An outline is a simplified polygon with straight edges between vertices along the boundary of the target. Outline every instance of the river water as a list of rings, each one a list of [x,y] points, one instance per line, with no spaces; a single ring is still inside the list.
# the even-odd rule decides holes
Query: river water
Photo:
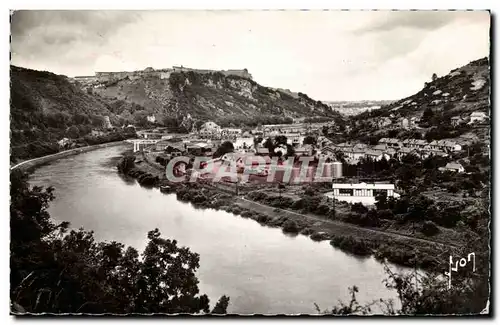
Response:
[[[187,247],[200,254],[200,267],[197,272],[200,283],[200,291],[210,297],[212,306],[223,293],[231,297],[228,312],[247,314],[281,314],[316,313],[314,303],[318,304],[322,310],[337,304],[339,298],[348,303],[348,287],[354,285],[359,287],[358,299],[363,303],[374,299],[394,297],[394,293],[387,290],[382,282],[385,277],[383,266],[374,259],[353,257],[333,247],[326,241],[317,243],[302,235],[294,236],[285,235],[280,229],[265,227],[252,220],[239,217],[223,211],[195,209],[191,204],[178,201],[173,194],[165,195],[158,190],[142,188],[133,180],[126,180],[119,176],[110,161],[124,150],[124,146],[100,149],[58,160],[37,169],[30,177],[31,185],[54,186],[56,198],[51,204],[49,212],[56,221],[70,221],[73,228],[83,227],[94,232],[97,240],[117,241],[136,248],[142,252],[147,242],[147,232],[157,227],[165,238],[177,239],[179,245]]]

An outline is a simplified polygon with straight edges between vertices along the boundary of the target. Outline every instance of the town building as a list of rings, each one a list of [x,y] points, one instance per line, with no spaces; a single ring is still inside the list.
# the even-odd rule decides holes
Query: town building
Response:
[[[326,194],[328,197],[332,197],[337,200],[352,203],[361,203],[364,205],[374,205],[376,201],[375,197],[384,191],[388,197],[400,197],[395,191],[395,187],[394,184],[380,183],[374,183],[370,184],[366,183],[332,183],[332,189],[333,191]]]
[[[313,149],[312,145],[306,144],[308,145],[304,145],[295,149],[295,155],[298,156],[312,156]]]
[[[399,148],[403,146],[402,142],[398,139],[394,138],[383,138],[379,140],[380,145],[381,144],[385,144],[389,147],[395,148]]]
[[[335,147],[331,146],[326,146],[321,149],[321,154],[325,156],[332,157],[332,158],[336,156],[335,155],[337,150]]]
[[[482,122],[488,117],[485,112],[472,112],[470,116],[470,122],[468,123]]]
[[[415,117],[411,117],[409,121],[409,124],[411,128],[417,128],[418,126],[419,121],[420,123],[420,118],[413,116]]]
[[[226,138],[230,138],[240,136],[242,133],[242,129],[238,128],[222,128],[220,132],[222,137]]]
[[[382,117],[377,120],[377,125],[379,128],[383,128],[391,125],[392,123],[391,119],[387,117]]]
[[[451,171],[455,172],[462,173],[466,170],[464,168],[460,163],[454,162],[450,162],[444,167],[439,168],[440,171]]]
[[[244,149],[244,150],[248,149],[252,149],[254,145],[254,138],[252,137],[237,137],[233,144],[234,149],[237,150]]]
[[[284,134],[287,138],[287,144],[291,145],[295,147],[298,146],[303,143],[303,141],[305,137],[301,135],[299,134],[301,133],[287,133],[289,134]]]
[[[456,142],[454,141],[444,139],[442,140],[436,140],[432,141],[429,145],[431,149],[437,150],[450,151],[460,151],[462,150],[462,146]]]
[[[408,129],[409,127],[409,120],[407,118],[403,118],[400,120],[401,126],[401,128]]]
[[[399,159],[407,155],[411,155],[421,158],[421,155],[414,149],[403,147],[396,152],[396,157]]]
[[[389,160],[391,158],[389,154],[382,152],[384,151],[379,150],[368,149],[365,153],[365,157],[368,158],[372,159],[375,161],[379,161],[385,158],[385,159]]]
[[[207,137],[220,136],[221,132],[221,127],[215,123],[211,121],[209,121],[205,123],[200,127],[199,132],[200,136],[205,137]]]

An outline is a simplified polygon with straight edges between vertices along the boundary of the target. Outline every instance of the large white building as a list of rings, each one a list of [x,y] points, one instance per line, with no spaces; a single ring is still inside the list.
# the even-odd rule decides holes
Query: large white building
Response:
[[[224,128],[220,130],[222,138],[223,137],[233,137],[240,136],[242,133],[242,129],[238,128]]]
[[[375,198],[380,192],[385,192],[388,197],[399,197],[399,194],[396,193],[394,184],[388,184],[374,183],[370,184],[364,183],[332,183],[332,189],[333,191],[326,194],[328,197],[332,197],[337,200],[352,203],[361,203],[365,205],[374,205],[376,201]]]
[[[221,127],[215,123],[211,121],[205,123],[200,127],[199,131],[200,135],[204,136],[209,135],[220,135],[221,131]]]

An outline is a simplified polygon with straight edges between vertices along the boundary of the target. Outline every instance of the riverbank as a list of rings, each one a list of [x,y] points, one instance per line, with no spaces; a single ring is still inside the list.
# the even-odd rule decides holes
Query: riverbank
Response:
[[[53,161],[63,158],[78,154],[87,152],[98,149],[115,146],[127,143],[124,141],[115,141],[117,142],[112,142],[94,145],[72,149],[63,151],[53,154],[24,161],[15,165],[10,167],[10,171],[18,169],[23,171],[27,171],[33,168],[35,168]]]
[[[332,246],[338,248],[347,253],[359,256],[373,256],[381,261],[385,260],[398,265],[429,270],[439,270],[450,253],[456,252],[457,248],[452,245],[392,232],[358,226],[335,220],[330,220],[311,215],[278,208],[256,202],[230,191],[222,191],[214,186],[198,183],[175,183],[169,184],[179,200],[192,203],[197,208],[207,208],[225,211],[244,218],[252,219],[264,226],[281,228],[285,233],[305,235],[315,241],[323,241],[328,240]],[[167,184],[161,167],[143,159],[139,164],[135,165],[127,174],[137,179],[141,185],[157,187]]]

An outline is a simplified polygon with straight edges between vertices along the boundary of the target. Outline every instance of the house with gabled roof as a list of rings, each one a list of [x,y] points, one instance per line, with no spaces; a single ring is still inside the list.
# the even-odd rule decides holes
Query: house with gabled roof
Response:
[[[365,156],[366,158],[370,158],[376,161],[379,161],[383,159],[384,158],[388,160],[390,159],[390,156],[386,153],[385,153],[381,150],[380,150],[369,149],[365,151]]]
[[[470,121],[469,124],[476,122],[481,122],[485,120],[488,116],[483,112],[476,111],[476,112],[471,113],[470,117]]]
[[[442,171],[451,171],[461,173],[465,172],[465,170],[463,166],[459,163],[455,162],[450,162],[444,167],[440,167],[439,170]]]
[[[409,155],[413,155],[420,158],[420,154],[414,149],[406,147],[400,148],[402,149],[397,150],[396,155],[397,158],[400,159],[404,156]]]

